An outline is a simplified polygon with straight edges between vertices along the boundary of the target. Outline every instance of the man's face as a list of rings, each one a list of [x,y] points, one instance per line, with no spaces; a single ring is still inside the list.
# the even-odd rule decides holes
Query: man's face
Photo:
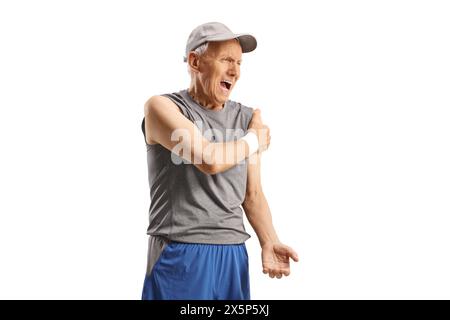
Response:
[[[238,41],[234,39],[231,40],[218,42],[211,42],[208,44],[208,48],[200,60],[199,71],[200,69],[199,78],[204,92],[208,97],[212,103],[222,105],[228,100],[231,92],[240,76],[240,68],[242,53],[241,47]]]

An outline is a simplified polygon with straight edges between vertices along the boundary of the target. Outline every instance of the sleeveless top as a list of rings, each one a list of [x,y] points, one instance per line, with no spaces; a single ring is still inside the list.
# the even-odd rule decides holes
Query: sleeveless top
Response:
[[[226,171],[213,175],[209,175],[202,172],[192,164],[173,153],[159,144],[146,144],[147,152],[148,176],[150,191],[149,223],[147,234],[157,236],[161,236],[173,241],[192,243],[227,244],[244,243],[250,236],[245,230],[243,222],[243,211],[240,205],[244,202],[246,187],[248,158]],[[187,90],[183,90],[176,93],[161,95],[171,99],[178,107],[186,118],[195,124],[209,141],[218,142],[237,140],[247,133],[248,126],[252,117],[253,109],[236,102],[228,100],[220,111],[216,111],[205,108],[192,99]],[[141,126],[145,139],[145,117]]]

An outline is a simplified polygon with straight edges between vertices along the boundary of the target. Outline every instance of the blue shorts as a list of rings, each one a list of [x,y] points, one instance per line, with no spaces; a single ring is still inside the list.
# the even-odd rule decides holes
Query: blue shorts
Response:
[[[230,245],[198,244],[174,242],[167,242],[150,270],[146,275],[142,295],[142,300],[250,300],[248,260],[247,250],[244,243]]]

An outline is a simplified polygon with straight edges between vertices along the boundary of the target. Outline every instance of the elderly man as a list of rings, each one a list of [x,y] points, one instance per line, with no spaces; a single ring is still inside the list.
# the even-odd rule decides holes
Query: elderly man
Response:
[[[151,202],[149,213],[150,223],[147,232],[149,236],[147,269],[141,299],[250,299],[248,260],[245,242],[250,236],[244,229],[242,207],[258,237],[262,250],[262,270],[271,277],[281,278],[290,274],[290,260],[299,261],[294,250],[280,242],[272,224],[270,210],[262,190],[260,178],[260,156],[269,147],[270,137],[268,127],[263,125],[259,111],[228,99],[239,77],[242,53],[253,51],[256,47],[256,39],[248,34],[234,34],[223,24],[214,22],[204,24],[194,29],[188,38],[185,57],[191,77],[190,89],[174,93],[151,97],[145,105],[142,126],[147,148],[148,172]]]

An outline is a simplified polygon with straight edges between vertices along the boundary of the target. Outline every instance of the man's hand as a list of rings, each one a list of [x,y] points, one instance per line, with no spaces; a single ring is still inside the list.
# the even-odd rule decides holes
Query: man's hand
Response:
[[[267,274],[268,273],[271,278],[282,278],[283,275],[287,277],[290,273],[290,258],[297,262],[299,261],[297,253],[291,248],[281,243],[268,243],[262,247],[262,259],[263,273]]]
[[[261,112],[259,109],[255,109],[251,120],[249,124],[249,131],[252,131],[257,135],[259,144],[259,149],[260,151],[264,151],[269,147],[271,138],[270,135],[270,130],[268,126],[263,124],[261,116]]]

